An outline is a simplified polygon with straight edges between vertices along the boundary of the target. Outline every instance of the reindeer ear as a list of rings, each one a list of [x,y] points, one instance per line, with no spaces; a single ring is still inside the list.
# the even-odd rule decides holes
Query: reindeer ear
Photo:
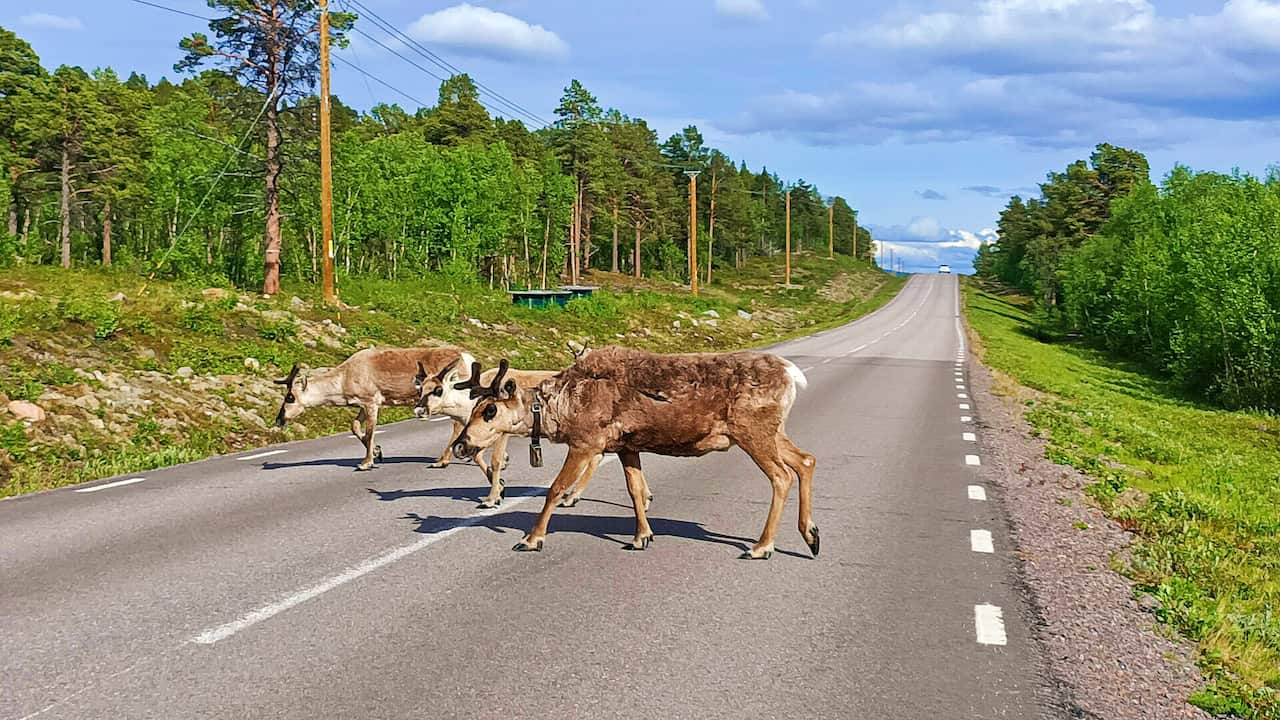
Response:
[[[504,384],[502,388],[502,395],[503,399],[512,397],[516,392],[517,386],[515,381],[509,379]]]
[[[303,376],[301,380],[300,387],[301,390],[304,391],[307,389],[308,381],[308,376]]]
[[[424,366],[421,362],[417,362],[417,373],[414,377],[414,383],[416,387],[420,387],[427,376],[427,373]]]
[[[443,382],[448,374],[457,366],[461,359],[460,357],[455,358],[442,369],[436,376],[437,381]],[[418,364],[421,368],[421,363]],[[425,371],[424,376],[425,378]]]

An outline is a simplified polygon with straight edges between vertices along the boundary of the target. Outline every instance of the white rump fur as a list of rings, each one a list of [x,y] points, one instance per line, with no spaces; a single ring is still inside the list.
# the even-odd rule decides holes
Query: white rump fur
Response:
[[[782,359],[786,372],[791,381],[783,401],[782,415],[784,422],[788,415],[799,390],[807,388],[807,379],[803,372],[796,365],[785,359]]]

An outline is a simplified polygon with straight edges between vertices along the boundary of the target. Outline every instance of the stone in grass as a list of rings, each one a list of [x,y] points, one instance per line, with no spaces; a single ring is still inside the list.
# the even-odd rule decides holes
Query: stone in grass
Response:
[[[181,378],[188,379],[194,376],[194,371],[192,367],[187,366],[183,366],[178,368],[176,374]]]
[[[243,363],[245,368],[251,372],[256,373],[260,370],[260,363],[256,358],[250,357],[245,357]]]
[[[708,309],[701,314],[708,316],[712,318],[719,318],[720,316],[718,312],[712,309]]]
[[[201,291],[201,295],[205,298],[213,300],[220,300],[229,297],[229,292],[222,288],[211,287]]]
[[[737,312],[738,317],[744,320],[750,321],[753,317],[752,313],[747,312],[743,310],[739,309]]]
[[[114,303],[119,302],[123,302],[127,298],[123,292],[117,292],[117,293],[108,298],[108,302],[112,302]]]
[[[6,405],[8,412],[21,420],[34,423],[43,422],[47,417],[45,411],[38,405],[27,401],[17,400],[12,400]]]

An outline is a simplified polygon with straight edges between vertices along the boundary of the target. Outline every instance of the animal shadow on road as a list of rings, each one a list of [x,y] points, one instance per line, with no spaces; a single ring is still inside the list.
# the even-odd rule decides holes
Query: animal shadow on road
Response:
[[[378,500],[388,502],[411,498],[446,497],[454,500],[476,503],[488,494],[489,488],[480,484],[470,487],[456,488],[452,487],[442,488],[428,488],[409,490],[378,490],[374,488],[367,488],[368,492],[377,496]],[[504,490],[507,497],[518,497],[532,495],[545,496],[545,486],[529,486],[507,485]],[[631,509],[630,505],[583,497],[581,501],[583,505],[595,503]]]
[[[359,457],[345,457],[343,458],[319,458],[311,460],[292,462],[265,462],[261,465],[263,470],[274,470],[307,467],[348,467],[354,470],[361,461]],[[409,456],[399,456],[397,457],[385,457],[375,463],[375,469],[379,466],[411,463],[416,464],[431,464],[437,461],[437,457]],[[458,464],[470,464],[457,461],[453,461]]]
[[[534,523],[538,513],[526,511],[510,511],[491,515],[459,517],[424,516],[409,512],[403,518],[416,523],[415,533],[436,534],[462,526],[484,527],[500,534],[510,531],[522,537]],[[551,520],[550,533],[580,533],[608,541],[621,546],[627,545],[635,531],[635,519],[630,517],[557,514]],[[721,534],[708,530],[699,523],[649,516],[649,523],[660,543],[662,537],[677,537],[696,541],[729,546],[739,551],[746,551],[756,539]],[[806,559],[806,555],[788,551],[774,550],[779,554]]]

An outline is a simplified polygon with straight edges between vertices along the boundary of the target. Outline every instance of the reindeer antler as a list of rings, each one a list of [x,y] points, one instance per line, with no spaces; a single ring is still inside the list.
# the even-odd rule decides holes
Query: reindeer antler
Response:
[[[279,380],[275,380],[273,383],[286,386],[291,386],[297,375],[299,369],[298,364],[294,363],[286,378]]]
[[[454,389],[472,389],[476,387],[481,373],[481,363],[477,361],[473,361],[470,376],[465,380],[459,382],[454,385]]]
[[[509,368],[509,362],[506,358],[500,360],[498,371],[494,377],[489,388],[487,389],[486,394],[496,398],[499,394],[499,391],[501,387],[502,381]]]
[[[414,386],[420,389],[427,376],[426,370],[422,362],[418,360],[417,365],[418,371],[414,378]]]

